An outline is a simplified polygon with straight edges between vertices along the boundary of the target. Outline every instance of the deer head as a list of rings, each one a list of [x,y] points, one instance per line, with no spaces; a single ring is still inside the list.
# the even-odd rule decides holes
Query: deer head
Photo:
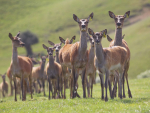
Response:
[[[56,53],[59,53],[59,51],[61,48],[62,43],[56,44],[52,43],[54,42],[48,41],[49,44],[53,46],[56,51]]]
[[[87,32],[87,36],[89,40],[92,47],[94,47],[94,41],[93,37],[90,37]]]
[[[19,39],[20,31],[14,38],[10,32],[9,34],[9,38],[12,40],[13,46],[18,47],[24,47],[25,45],[21,40],[21,39],[20,37]]]
[[[79,27],[81,32],[86,32],[88,28],[88,24],[91,18],[92,21],[93,17],[93,14],[94,16],[93,12],[92,12],[87,19],[80,19],[74,14],[73,13],[73,18],[77,23],[78,21]]]
[[[92,36],[94,40],[95,44],[100,44],[102,39],[102,37],[106,37],[107,31],[107,29],[103,30],[104,31],[94,33],[92,29],[88,28],[88,31],[91,36],[92,34]]]
[[[128,11],[123,15],[115,15],[113,12],[109,11],[109,16],[115,20],[116,28],[122,28],[123,26],[123,25],[125,18],[128,18],[130,14],[130,11]]]
[[[53,56],[53,51],[55,50],[54,47],[47,47],[47,46],[43,44],[43,48],[46,49],[49,56]]]
[[[3,81],[5,81],[6,75],[6,73],[2,75],[0,73],[0,77],[1,76]]]

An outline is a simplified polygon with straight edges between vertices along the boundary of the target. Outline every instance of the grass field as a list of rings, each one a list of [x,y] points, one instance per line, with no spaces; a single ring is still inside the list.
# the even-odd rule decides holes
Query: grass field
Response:
[[[8,33],[10,32],[14,35],[16,35],[18,31],[22,31],[29,30],[34,33],[39,37],[39,43],[32,46],[34,53],[46,53],[41,46],[44,42],[48,46],[47,40],[50,40],[56,43],[60,42],[58,38],[60,36],[64,38],[70,38],[76,34],[77,42],[79,38],[79,28],[77,24],[73,19],[73,14],[76,14],[80,18],[87,18],[91,12],[94,12],[94,16],[93,20],[89,23],[89,27],[96,31],[100,31],[106,28],[111,37],[114,38],[114,34],[113,32],[115,29],[114,21],[109,17],[108,12],[109,10],[114,12],[116,14],[123,14],[130,9],[131,13],[129,19],[137,16],[142,14],[143,8],[149,8],[150,0],[132,0],[121,1],[117,0],[109,1],[102,1],[104,0],[97,1],[85,0],[87,1],[73,0],[46,0],[42,1],[38,0],[34,1],[35,0],[15,0],[11,1],[5,0],[0,0],[0,42],[1,42],[0,47],[0,67],[1,71],[0,73],[5,73],[10,63],[12,52],[12,48],[11,41],[8,37]],[[126,19],[124,26],[128,26],[123,28],[123,34],[126,34],[125,38],[131,50],[131,60],[129,72],[129,78],[136,78],[136,75],[146,70],[150,69],[150,65],[149,60],[150,52],[148,51],[150,48],[149,44],[150,18],[145,19],[137,22],[133,24]],[[24,48],[18,48],[19,55],[25,55],[26,53]],[[109,42],[104,39],[103,44],[104,47],[109,47]]]
[[[133,80],[129,80],[133,98],[129,100],[126,89],[126,98],[121,100],[118,97],[114,99],[113,100],[109,98],[108,102],[104,102],[101,98],[101,89],[100,84],[98,84],[94,85],[93,90],[93,98],[87,98],[85,99],[81,98],[69,99],[69,90],[67,90],[67,99],[63,100],[63,99],[52,100],[48,100],[48,92],[46,92],[46,97],[43,96],[43,93],[33,95],[33,99],[31,101],[29,93],[27,96],[27,100],[23,103],[19,98],[19,94],[18,97],[18,101],[14,103],[14,97],[10,97],[4,98],[0,100],[0,113],[28,113],[26,112],[32,113],[51,112],[58,113],[62,112],[63,113],[67,113],[69,112],[74,113],[78,112],[79,113],[83,112],[85,113],[90,112],[94,113],[111,112],[120,113],[118,112],[125,113],[130,113],[139,112],[146,113],[150,112],[150,79],[131,79]],[[77,90],[81,97],[83,93],[81,87]]]

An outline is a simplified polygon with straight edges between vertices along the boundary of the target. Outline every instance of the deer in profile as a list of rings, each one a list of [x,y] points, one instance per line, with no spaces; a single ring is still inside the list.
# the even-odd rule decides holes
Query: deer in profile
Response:
[[[44,74],[45,65],[46,59],[48,56],[41,56],[39,53],[39,55],[41,59],[41,61],[40,66],[36,67],[33,67],[32,73],[32,77],[34,86],[36,86],[35,83],[35,81],[37,81],[41,89],[41,86],[43,86],[44,97],[45,95],[46,97],[45,90],[45,80],[46,76]],[[35,87],[36,88],[36,92],[37,92],[37,88]],[[40,84],[42,83],[42,85]],[[40,82],[41,80],[41,83]]]
[[[114,73],[115,70],[118,70],[119,72],[119,83],[122,84],[122,78],[124,70],[125,64],[126,66],[127,58],[127,50],[125,48],[118,46],[116,46],[108,48],[103,48],[101,43],[102,39],[102,37],[105,37],[107,32],[107,30],[106,29],[100,32],[96,32],[94,33],[92,29],[88,28],[88,31],[90,35],[92,35],[93,38],[95,43],[95,50],[96,54],[94,60],[94,64],[96,68],[99,72],[99,76],[100,76],[102,92],[102,97],[100,98],[104,99],[104,80],[103,76],[105,73],[105,101],[108,101],[107,92],[108,79],[110,74]],[[121,100],[122,98],[122,85],[119,86],[120,91],[119,93]]]
[[[60,90],[59,86],[61,86],[58,84],[62,84],[62,68],[60,64],[54,61],[53,52],[55,50],[54,47],[47,47],[47,46],[43,44],[43,48],[46,49],[49,56],[49,61],[46,66],[46,73],[48,77],[49,85],[49,100],[50,98],[50,92],[51,82],[52,84],[52,98],[56,98],[56,95],[58,89],[58,99],[60,96]]]
[[[10,72],[11,72],[14,83],[15,89],[15,101],[17,101],[17,96],[16,98],[17,90],[16,81],[16,77],[21,78],[21,82],[22,96],[22,101],[26,100],[26,84],[28,83],[25,83],[25,79],[28,78],[29,78],[30,89],[31,93],[31,100],[32,98],[32,62],[30,58],[22,56],[18,56],[17,48],[20,47],[24,47],[25,45],[21,40],[19,37],[20,33],[20,31],[14,38],[10,32],[9,35],[10,40],[11,38],[12,44],[12,50],[13,48],[12,54],[12,58],[10,66]]]
[[[7,95],[8,93],[8,84],[5,78],[6,78],[6,73],[2,75],[0,73],[0,77],[1,76],[3,81],[2,82],[0,85],[0,94],[1,92],[4,98],[6,93]]]
[[[77,88],[75,87],[77,82],[76,75],[78,75],[78,71],[79,69],[83,69],[84,70],[83,73],[82,83],[83,87],[83,95],[84,99],[86,97],[85,84],[85,72],[86,64],[88,60],[87,55],[87,32],[88,24],[91,18],[92,20],[93,16],[93,13],[91,13],[87,19],[79,19],[74,13],[73,15],[73,19],[78,23],[80,30],[80,41],[73,44],[65,44],[62,48],[59,53],[59,58],[61,66],[62,64],[63,69],[66,69],[66,67],[70,68],[72,70],[71,74],[73,79],[73,93],[71,90],[71,97],[74,98],[76,97],[77,93]],[[63,75],[65,75],[64,72]]]
[[[115,31],[116,29],[115,34],[115,39],[111,41],[109,46],[111,47],[114,46],[121,46],[127,49],[127,52],[128,60],[127,64],[125,68],[125,73],[123,79],[123,95],[124,99],[126,97],[125,95],[124,82],[124,78],[126,78],[127,85],[128,89],[128,94],[129,98],[132,98],[132,95],[129,87],[128,78],[128,72],[130,61],[130,51],[126,41],[123,39],[122,38],[122,30],[123,24],[125,19],[129,17],[130,13],[130,11],[128,11],[123,15],[115,15],[113,12],[109,11],[109,16],[114,19],[116,28]]]

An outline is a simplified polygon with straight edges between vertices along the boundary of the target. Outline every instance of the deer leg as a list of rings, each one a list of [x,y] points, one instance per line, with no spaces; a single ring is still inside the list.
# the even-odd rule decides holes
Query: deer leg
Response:
[[[23,85],[24,83],[23,78],[23,74],[21,77],[21,83],[22,95],[22,101],[24,101],[24,92],[23,89],[24,91]]]
[[[42,79],[42,83],[44,96],[46,96],[45,91],[45,81],[46,80]]]
[[[60,77],[58,75],[57,84],[57,92],[58,90],[57,94],[57,98],[60,98],[60,85],[59,80],[60,82]]]
[[[110,79],[108,79],[108,83],[109,87],[110,96],[112,99],[112,92],[111,83]]]
[[[31,95],[31,100],[33,98],[32,95],[32,77],[33,76],[29,75],[29,83]]]
[[[117,78],[115,76],[115,80],[112,93],[112,98],[113,100],[117,89],[116,86],[117,88]]]
[[[14,78],[13,82],[14,81],[15,93],[15,101],[17,101],[17,96],[16,98],[17,93],[16,80],[15,76]]]
[[[128,94],[129,98],[132,98],[132,95],[129,87],[128,78],[128,74],[124,77],[126,77],[126,79],[128,90]]]
[[[76,91],[75,87],[76,83],[75,72],[74,66],[72,69],[73,82],[73,97],[71,98],[75,98],[76,96]]]
[[[103,75],[99,73],[99,75],[101,83],[101,88],[102,92],[101,90],[102,94],[101,98],[103,101],[104,97],[104,80]]]
[[[41,93],[41,88],[42,86],[38,78],[37,81],[40,87],[40,91]]]
[[[85,84],[86,76],[86,69],[84,69],[82,73],[82,80],[83,92],[83,98],[86,98],[86,91],[85,86],[86,88]]]
[[[12,83],[12,79],[11,77],[10,81],[11,93],[10,95],[12,96],[13,94],[13,87]]]
[[[122,80],[123,82],[122,86],[123,84],[123,98],[126,98],[125,93],[125,86],[124,88],[125,81],[125,77],[124,74],[122,78],[124,79]],[[125,74],[126,74],[126,73],[125,72]]]
[[[65,94],[66,87],[66,83],[65,85],[66,80],[64,76],[64,97],[62,98],[66,99],[66,92]]]
[[[88,97],[90,97],[90,75],[89,77],[89,83],[88,81],[88,77],[86,77],[86,81],[87,89]]]
[[[105,95],[105,101],[108,101],[107,93],[107,89],[108,81],[109,73],[106,69],[105,80],[105,93],[106,97]]]
[[[26,96],[27,88],[27,83],[25,79],[24,81],[24,85],[23,83],[24,87],[24,100],[26,100]]]
[[[123,74],[121,68],[119,71],[119,96],[121,100],[122,98],[122,78],[124,74],[124,71]]]
[[[50,91],[51,89],[50,78],[48,78],[49,86],[49,101],[50,99]]]

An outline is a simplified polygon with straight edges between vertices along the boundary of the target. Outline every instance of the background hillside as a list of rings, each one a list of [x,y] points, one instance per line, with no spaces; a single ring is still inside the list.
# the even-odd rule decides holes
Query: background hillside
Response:
[[[24,31],[29,30],[38,36],[40,42],[37,44],[32,46],[33,51],[36,53],[42,52],[45,53],[47,52],[41,47],[44,42],[48,46],[47,40],[50,40],[56,43],[60,42],[58,38],[60,36],[64,38],[71,38],[74,34],[79,40],[79,28],[77,23],[73,19],[73,14],[75,14],[80,18],[87,18],[91,12],[94,12],[94,16],[93,20],[89,24],[89,28],[91,28],[95,31],[100,31],[104,29],[108,29],[108,34],[114,39],[114,33],[115,27],[114,20],[109,17],[108,11],[112,11],[116,14],[120,14],[122,15],[127,11],[131,10],[130,17],[125,21],[123,29],[123,33],[131,51],[131,60],[129,74],[129,78],[136,78],[137,75],[142,72],[150,69],[150,58],[149,60],[150,52],[150,39],[149,41],[150,35],[150,0],[123,0],[125,1],[115,0],[111,1],[105,0],[97,0],[93,1],[89,0],[84,1],[78,0],[35,0],[37,1],[31,0],[12,0],[14,1],[6,0],[0,0],[0,60],[0,65],[1,73],[5,73],[10,64],[12,52],[12,45],[11,41],[8,37],[8,33],[11,32],[15,36],[19,31],[23,32]],[[24,55],[27,53],[23,47],[18,49],[20,55]],[[103,39],[103,47],[109,47],[109,42],[105,39]]]

